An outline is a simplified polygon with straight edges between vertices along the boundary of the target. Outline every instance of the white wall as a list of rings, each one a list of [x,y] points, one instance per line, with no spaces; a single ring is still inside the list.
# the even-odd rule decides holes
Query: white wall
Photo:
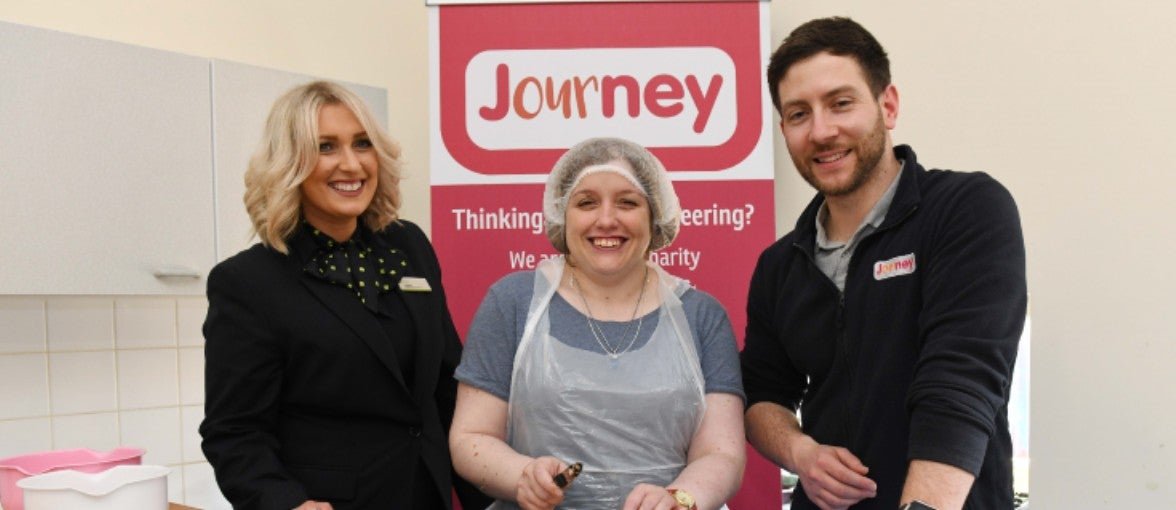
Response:
[[[168,486],[169,500],[209,510],[229,510],[217,487],[211,470],[200,449],[197,428],[204,416],[203,339],[200,328],[208,308],[204,297],[120,296],[0,296],[0,459],[40,451],[86,448],[105,452],[122,445],[146,449],[142,463],[169,466]]]
[[[1176,508],[1176,409],[1166,372],[1176,363],[1176,346],[1165,315],[1173,302],[1166,294],[1176,283],[1167,255],[1176,248],[1168,218],[1176,209],[1164,195],[1176,182],[1176,145],[1167,140],[1176,111],[1176,66],[1173,61],[1175,5],[1145,0],[934,2],[917,1],[777,0],[771,4],[773,43],[807,18],[837,14],[850,15],[872,30],[891,53],[894,78],[902,98],[896,141],[914,145],[923,163],[950,168],[987,171],[1006,184],[1020,203],[1027,240],[1033,326],[1032,449],[1031,488],[1033,508]],[[5,0],[0,3],[0,19],[194,55],[219,58],[387,88],[391,134],[404,144],[408,161],[405,216],[428,227],[427,11],[423,0],[350,0],[341,3],[282,0],[171,2],[144,0]],[[777,136],[777,222],[786,229],[811,195],[809,188],[796,176]]]

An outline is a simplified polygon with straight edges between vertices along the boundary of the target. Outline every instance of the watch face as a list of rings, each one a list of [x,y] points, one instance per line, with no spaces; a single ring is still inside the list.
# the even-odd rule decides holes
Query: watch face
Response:
[[[693,496],[686,492],[681,490],[676,489],[672,494],[674,498],[678,505],[690,509],[694,509],[695,503]]]
[[[922,502],[917,500],[913,500],[902,507],[900,510],[936,510],[935,508]]]

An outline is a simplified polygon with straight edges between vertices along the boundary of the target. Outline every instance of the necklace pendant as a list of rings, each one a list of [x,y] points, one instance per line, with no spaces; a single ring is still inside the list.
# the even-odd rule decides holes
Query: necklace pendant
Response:
[[[594,321],[588,302],[580,289],[574,272],[571,273],[571,285],[579,296],[586,312],[585,316],[590,330],[595,340],[612,362],[611,366],[615,368],[619,364],[618,360],[620,356],[632,348],[640,334],[642,324],[644,317],[636,318],[645,293],[645,288],[648,283],[648,265],[646,269],[644,280],[630,319],[630,325],[621,336],[621,343],[632,328],[632,320],[637,319],[636,329],[628,345],[622,349],[620,345],[613,349],[600,325]]]

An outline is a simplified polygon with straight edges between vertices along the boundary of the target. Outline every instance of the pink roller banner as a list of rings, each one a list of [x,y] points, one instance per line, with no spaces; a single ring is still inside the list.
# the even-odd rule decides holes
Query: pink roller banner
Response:
[[[770,102],[762,79],[769,48],[767,0],[732,0],[708,2],[525,3],[441,5],[430,7],[430,134],[432,239],[442,264],[449,305],[463,339],[473,315],[490,285],[508,272],[533,269],[540,260],[556,254],[543,232],[541,199],[544,180],[558,157],[570,146],[591,136],[619,136],[647,146],[669,169],[683,207],[681,232],[673,244],[650,255],[663,268],[715,296],[726,307],[740,342],[744,332],[747,287],[758,253],[775,239]],[[732,510],[781,509],[780,471],[750,449],[742,490],[728,505]]]

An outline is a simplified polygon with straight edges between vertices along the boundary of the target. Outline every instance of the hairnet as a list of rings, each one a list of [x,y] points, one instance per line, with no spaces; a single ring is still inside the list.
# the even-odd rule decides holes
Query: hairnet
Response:
[[[543,208],[546,234],[554,247],[563,254],[568,252],[565,228],[565,222],[568,198],[584,171],[617,171],[621,168],[608,164],[619,160],[627,162],[634,172],[629,177],[645,195],[651,210],[651,233],[650,250],[656,250],[670,245],[679,231],[680,204],[667,171],[658,159],[644,147],[630,141],[618,138],[592,138],[574,145],[557,161],[547,179],[543,197]]]

